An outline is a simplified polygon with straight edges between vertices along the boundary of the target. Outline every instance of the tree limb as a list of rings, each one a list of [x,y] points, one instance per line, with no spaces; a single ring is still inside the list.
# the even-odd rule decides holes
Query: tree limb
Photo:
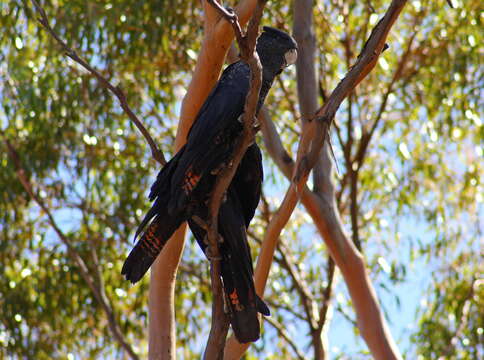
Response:
[[[363,251],[359,235],[359,227],[358,220],[359,216],[358,193],[358,184],[359,172],[363,164],[367,150],[385,110],[388,103],[389,95],[392,93],[394,85],[399,78],[411,53],[411,47],[417,33],[418,32],[414,32],[409,41],[406,50],[400,60],[384,95],[375,119],[373,122],[369,131],[363,131],[363,134],[358,144],[354,158],[351,158],[352,137],[345,145],[345,157],[347,165],[347,173],[345,174],[345,181],[349,177],[350,181],[350,213],[352,233],[352,239],[359,251]],[[347,182],[344,181],[341,186],[340,195]],[[418,17],[414,25],[417,26],[418,22]],[[349,149],[347,154],[346,149]]]
[[[235,13],[226,11],[214,0],[207,0],[220,13],[222,17],[232,24],[241,53],[239,57],[249,65],[250,71],[250,77],[249,90],[245,101],[243,117],[243,132],[237,140],[229,165],[224,167],[217,176],[215,186],[209,201],[210,220],[208,224],[209,228],[207,234],[209,243],[211,270],[211,279],[213,296],[212,315],[212,325],[204,356],[204,359],[222,359],[228,327],[228,318],[224,312],[223,289],[220,277],[221,261],[218,245],[219,236],[218,231],[218,213],[224,195],[231,182],[237,168],[248,147],[254,140],[255,132],[254,128],[256,111],[262,80],[262,67],[255,48],[259,25],[263,10],[267,0],[259,0],[253,15],[249,22],[247,31],[244,35]]]
[[[359,236],[359,229],[358,220],[359,216],[358,193],[358,171],[353,169],[351,164],[351,167],[347,169],[350,179],[350,215],[352,235],[352,240],[356,247],[361,253],[362,249],[361,242]]]
[[[318,107],[318,86],[315,63],[316,61],[316,41],[313,28],[313,8],[314,4],[313,0],[296,0],[294,3],[294,25],[293,23],[294,35],[300,48],[300,52],[296,66],[298,98],[302,116],[302,124],[303,132],[307,122]],[[313,191],[317,193],[327,190],[330,182],[330,171],[331,167],[326,165],[322,156],[315,163],[313,174]],[[321,337],[322,327],[318,326],[319,319],[315,318],[317,315],[312,317],[311,330],[312,344],[315,360],[322,360],[327,359],[327,349],[324,348],[323,342]]]
[[[238,17],[236,12],[230,9],[227,9],[222,6],[215,0],[206,0],[219,14],[223,18],[232,25],[238,44],[242,44],[244,35],[240,24],[238,20]]]
[[[400,77],[411,54],[412,44],[418,32],[414,32],[410,38],[408,43],[407,48],[398,64],[398,65],[384,95],[378,111],[369,131],[367,131],[363,134],[355,154],[353,161],[355,161],[357,165],[357,170],[361,169],[370,142],[380,122],[388,104],[388,99],[393,90],[395,84]],[[415,28],[419,21],[417,20],[414,25]]]
[[[299,294],[304,310],[306,314],[307,321],[310,328],[316,328],[316,319],[314,319],[312,311],[313,305],[314,297],[309,288],[305,280],[301,277],[296,268],[295,263],[291,258],[289,254],[289,251],[283,242],[279,241],[277,245],[281,258],[281,262],[282,266],[286,269],[291,277],[296,288]]]
[[[335,271],[335,262],[329,255],[327,265],[327,273],[328,279],[327,284],[323,291],[323,304],[320,309],[318,327],[322,330],[325,324],[331,298],[334,281]]]

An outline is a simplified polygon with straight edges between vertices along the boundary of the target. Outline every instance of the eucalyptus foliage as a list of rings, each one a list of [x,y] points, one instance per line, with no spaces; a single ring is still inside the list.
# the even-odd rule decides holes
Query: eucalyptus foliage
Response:
[[[2,138],[13,144],[35,193],[46,203],[57,223],[93,273],[98,274],[124,335],[140,356],[147,356],[147,278],[132,287],[119,273],[141,215],[149,208],[146,194],[159,169],[142,137],[121,109],[116,99],[88,73],[64,56],[53,39],[38,25],[31,2],[15,0],[0,3],[0,223],[0,357],[45,359],[64,358],[66,353],[79,358],[107,358],[124,354],[108,329],[107,318],[46,216],[22,187]],[[373,72],[340,109],[332,135],[339,171],[335,177],[339,209],[351,233],[349,177],[358,169],[358,233],[372,278],[378,285],[380,298],[394,298],[397,305],[408,300],[396,291],[400,284],[426,279],[429,287],[412,289],[426,303],[415,315],[412,342],[402,341],[408,359],[423,358],[476,359],[484,357],[482,260],[483,200],[481,177],[483,170],[483,125],[482,8],[480,0],[453,0],[454,10],[445,1],[415,0],[407,5],[389,37],[389,47]],[[204,35],[201,7],[199,1],[79,1],[41,1],[56,32],[104,75],[125,90],[129,103],[167,155],[172,149],[180,105]],[[282,254],[289,256],[317,299],[322,300],[321,288],[327,286],[327,251],[304,209],[298,207],[282,236],[266,293],[275,321],[280,322],[304,355],[312,345],[293,278],[288,275]],[[314,12],[321,104],[355,60],[371,30],[388,6],[386,1],[367,2],[327,0],[315,2]],[[179,357],[189,359],[200,355],[200,340],[208,336],[211,298],[207,263],[189,240],[177,281],[177,335]],[[294,69],[277,82],[267,104],[288,152],[293,153],[300,133]],[[265,154],[264,200],[250,229],[255,259],[270,216],[280,203],[288,183]],[[264,323],[264,337],[251,348],[249,358],[294,358],[295,352],[270,324]],[[264,24],[292,30],[292,4],[287,0],[267,4]],[[353,326],[353,314],[342,283],[338,284],[332,301],[336,318]],[[357,158],[359,144],[374,122],[378,121],[365,156]],[[361,344],[338,352],[340,357],[365,357],[365,346]],[[398,312],[391,307],[385,311],[394,326],[398,321]]]

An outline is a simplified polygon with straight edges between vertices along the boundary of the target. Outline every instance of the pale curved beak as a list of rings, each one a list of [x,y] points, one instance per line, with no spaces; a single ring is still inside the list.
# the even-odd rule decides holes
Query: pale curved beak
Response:
[[[285,57],[286,67],[291,65],[295,63],[297,59],[297,51],[296,49],[292,49],[288,51],[287,51],[284,56]]]

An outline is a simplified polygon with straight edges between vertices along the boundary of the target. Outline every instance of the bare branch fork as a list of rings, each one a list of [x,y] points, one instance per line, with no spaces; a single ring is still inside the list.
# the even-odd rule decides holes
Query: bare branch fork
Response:
[[[207,0],[224,18],[232,24],[241,53],[241,59],[249,65],[250,71],[250,84],[244,107],[243,120],[243,132],[237,140],[231,159],[217,176],[216,183],[209,202],[209,209],[210,217],[207,234],[209,242],[211,270],[211,279],[213,296],[212,315],[212,325],[204,356],[205,359],[222,359],[228,327],[228,319],[224,311],[223,291],[220,276],[221,259],[218,247],[218,213],[224,195],[231,182],[237,168],[249,145],[253,142],[256,130],[254,128],[256,111],[262,80],[262,67],[255,48],[259,25],[264,6],[267,0],[259,0],[253,15],[249,22],[246,34],[242,34],[241,27],[236,14],[225,9],[215,0]]]
[[[115,86],[108,80],[97,70],[92,67],[84,60],[72,49],[67,44],[64,40],[61,39],[53,29],[50,24],[45,11],[36,0],[31,0],[39,16],[38,21],[61,46],[67,56],[87,70],[90,73],[95,76],[102,85],[113,93],[119,100],[121,107],[145,138],[149,145],[154,159],[162,165],[166,164],[165,158],[162,152],[156,144],[146,128],[139,119],[129,107],[125,93],[120,86]]]

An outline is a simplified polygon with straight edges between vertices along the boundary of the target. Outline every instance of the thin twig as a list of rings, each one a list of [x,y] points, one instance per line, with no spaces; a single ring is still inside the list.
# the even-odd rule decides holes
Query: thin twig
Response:
[[[298,292],[299,293],[302,305],[306,314],[308,324],[311,329],[314,329],[316,325],[315,320],[313,316],[313,305],[314,297],[309,288],[307,284],[298,272],[295,265],[295,261],[293,261],[287,248],[280,238],[277,244],[278,251],[281,257],[281,263],[285,269],[286,269],[293,280],[293,283]]]
[[[296,344],[291,338],[289,334],[287,333],[284,325],[280,323],[272,317],[267,317],[265,320],[273,327],[286,342],[291,348],[294,352],[296,356],[299,360],[305,360],[306,358]]]
[[[327,284],[322,293],[323,297],[323,305],[321,306],[319,314],[318,327],[322,330],[325,324],[330,303],[331,299],[333,284],[334,284],[335,266],[335,262],[329,255],[328,258],[327,269],[327,273],[328,279]]]
[[[387,107],[389,97],[393,90],[395,84],[400,77],[411,54],[411,50],[413,42],[417,34],[415,31],[409,40],[407,48],[400,61],[390,82],[384,95],[375,119],[372,124],[370,130],[363,134],[354,157],[353,161],[356,161],[358,170],[362,167],[368,147]],[[414,23],[413,28],[417,27],[420,21],[418,20]]]
[[[126,96],[120,86],[115,86],[108,80],[97,70],[92,67],[84,60],[72,49],[67,44],[64,40],[61,39],[53,29],[50,24],[45,11],[36,0],[31,0],[39,16],[38,21],[61,46],[67,56],[80,65],[97,78],[100,83],[114,94],[118,99],[122,108],[129,118],[139,130],[145,138],[149,145],[154,159],[162,165],[166,164],[165,158],[162,152],[156,144],[147,130],[131,109],[128,104]]]
[[[281,308],[291,313],[291,314],[308,323],[308,326],[313,329],[316,327],[312,310],[314,298],[309,289],[307,282],[301,277],[300,273],[296,267],[295,262],[290,255],[290,251],[285,244],[282,243],[282,239],[281,238],[277,245],[277,250],[280,257],[274,255],[274,260],[279,266],[287,271],[292,278],[293,286],[291,290],[295,288],[299,293],[303,306],[305,310],[304,313],[296,312],[280,304],[272,307]],[[248,234],[260,245],[262,244],[262,239],[255,235],[252,231],[248,230]],[[262,214],[266,223],[269,223],[271,214]],[[270,299],[267,299],[268,304],[272,306]]]
[[[308,320],[305,315],[301,314],[301,313],[298,308],[294,308],[291,304],[285,304],[281,302],[278,302],[274,301],[269,297],[263,300],[266,302],[270,309],[271,308],[278,309],[278,313],[280,311],[285,311],[289,314],[302,321],[303,321],[307,322]]]

